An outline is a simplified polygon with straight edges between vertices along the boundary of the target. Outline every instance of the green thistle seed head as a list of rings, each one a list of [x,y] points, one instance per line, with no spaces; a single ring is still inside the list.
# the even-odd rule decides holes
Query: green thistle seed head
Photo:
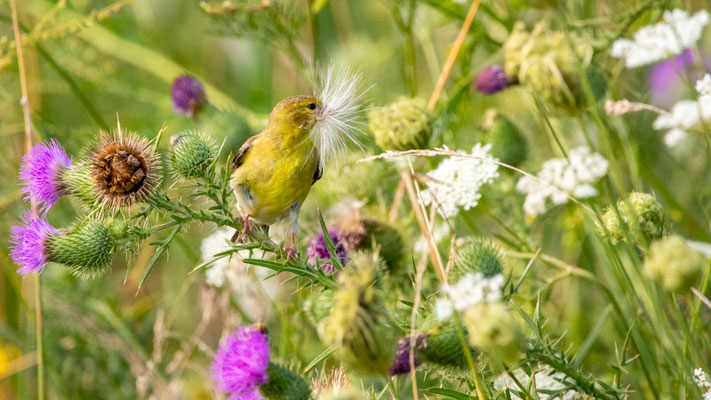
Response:
[[[174,172],[180,176],[186,178],[195,178],[201,176],[215,159],[215,152],[210,142],[195,133],[182,133],[170,137],[171,153],[171,166]]]
[[[385,150],[393,150],[397,151],[424,148],[427,144],[431,134],[429,123],[429,118],[424,99],[401,97],[395,102],[380,108],[375,108],[367,112],[369,127],[375,138],[376,144]]]
[[[648,254],[644,262],[644,274],[656,281],[667,291],[685,294],[698,282],[708,262],[702,254],[691,248],[680,235],[672,235],[653,242],[650,246]]]
[[[79,223],[69,231],[64,231],[60,234],[49,236],[47,240],[48,261],[54,262],[65,265],[72,273],[83,278],[92,278],[101,275],[110,265],[112,256],[116,247],[116,241],[109,227],[103,221],[88,219]]]
[[[341,350],[340,357],[354,368],[366,374],[377,376],[385,375],[391,364],[397,348],[393,327],[389,326],[377,289],[373,286],[375,282],[375,262],[371,257],[361,254],[352,261],[340,275],[342,286],[335,294],[333,307],[329,316],[323,320],[319,330],[327,344],[339,346]]]
[[[644,193],[632,192],[627,198],[617,202],[617,210],[613,207],[608,207],[601,219],[605,227],[598,226],[598,230],[600,234],[607,238],[614,244],[626,240],[628,236],[625,232],[619,217],[621,217],[627,227],[629,236],[631,240],[637,243],[644,241],[651,241],[662,237],[664,233],[664,227],[665,221],[663,208],[653,195]]]
[[[304,379],[299,375],[280,365],[269,362],[267,369],[267,374],[269,378],[268,383],[259,387],[261,393],[267,400],[306,400],[310,399],[311,389]]]
[[[528,142],[516,125],[511,122],[508,118],[497,114],[495,110],[489,110],[485,118],[486,137],[492,146],[491,155],[506,164],[517,166],[523,163],[528,157]]]
[[[491,277],[503,272],[502,251],[498,246],[488,240],[481,238],[475,238],[468,240],[458,252],[456,261],[451,271],[452,282],[457,282],[461,277],[470,273],[477,272],[481,273],[486,277]]]
[[[458,369],[466,368],[467,364],[464,348],[460,339],[455,321],[448,320],[437,324],[431,329],[427,331],[426,345],[421,347],[418,351],[417,355],[421,358],[423,362],[433,363],[440,366]],[[467,329],[463,326],[461,326],[465,338],[467,335]]]
[[[463,325],[467,327],[469,343],[476,348],[486,353],[493,359],[506,364],[512,364],[518,360],[524,339],[520,325],[511,312],[502,303],[481,303],[465,312],[462,319]]]
[[[79,162],[63,170],[61,178],[65,191],[71,196],[75,198],[86,208],[90,210],[96,208],[99,204],[99,198],[94,186],[94,182],[91,177],[92,166],[87,162]]]

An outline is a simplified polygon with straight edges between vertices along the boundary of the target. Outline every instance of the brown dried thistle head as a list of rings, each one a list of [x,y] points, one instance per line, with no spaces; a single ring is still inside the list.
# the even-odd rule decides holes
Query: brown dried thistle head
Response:
[[[144,200],[151,195],[159,183],[160,169],[158,156],[150,142],[134,133],[122,133],[119,129],[119,133],[103,133],[98,142],[90,153],[91,175],[95,189],[99,195],[103,206],[116,209],[129,207]]]

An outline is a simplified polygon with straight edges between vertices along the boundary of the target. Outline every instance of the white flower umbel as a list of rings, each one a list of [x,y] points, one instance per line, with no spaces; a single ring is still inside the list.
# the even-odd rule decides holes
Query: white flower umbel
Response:
[[[608,162],[603,156],[597,153],[591,153],[590,149],[583,146],[571,150],[568,154],[568,159],[562,158],[556,158],[546,161],[537,176],[538,180],[528,176],[521,177],[516,187],[519,192],[526,194],[523,207],[526,215],[534,217],[547,211],[547,202],[549,201],[555,205],[565,204],[570,196],[581,199],[597,196],[598,190],[592,185],[599,179],[607,174]]]
[[[703,9],[691,16],[684,10],[676,9],[665,13],[663,22],[643,27],[636,32],[633,39],[618,39],[613,43],[610,53],[615,58],[624,58],[627,68],[634,68],[654,63],[680,53],[686,49],[694,47],[701,36],[703,29],[709,22],[709,13]]]
[[[701,368],[696,368],[694,371],[694,378],[695,382],[703,394],[703,400],[711,400],[711,382],[706,372]]]
[[[320,72],[316,80],[316,97],[322,101],[322,105],[316,114],[314,128],[311,134],[311,139],[318,149],[322,165],[346,151],[350,142],[360,146],[357,137],[364,123],[361,117],[361,109],[366,91],[361,89],[361,74],[353,71],[346,67],[338,67],[330,66],[325,70]]]
[[[428,183],[428,189],[421,192],[421,197],[424,204],[429,205],[436,199],[439,213],[444,217],[448,218],[456,216],[460,208],[467,210],[476,206],[481,196],[479,192],[484,184],[492,183],[499,175],[497,164],[488,160],[496,160],[489,153],[492,144],[481,145],[476,143],[470,154],[479,158],[450,157],[440,162],[436,169],[426,174],[435,181]],[[462,151],[457,151],[462,154],[467,154]]]
[[[247,265],[241,259],[250,257],[250,250],[242,250],[237,253],[214,260],[205,270],[207,284],[220,288],[225,287],[229,288],[236,302],[250,318],[256,320],[265,317],[269,312],[271,301],[283,294],[283,286],[277,278],[268,278],[273,275],[271,271],[265,268]],[[230,249],[232,245],[230,240],[235,230],[231,228],[225,227],[217,230],[203,240],[201,247],[202,261],[212,261],[216,255]],[[251,257],[257,258],[262,254],[256,251]],[[249,272],[253,271],[253,277]]]
[[[670,112],[658,115],[653,124],[653,127],[658,130],[667,130],[664,139],[666,145],[670,147],[674,147],[687,137],[687,131],[695,126],[699,125],[703,121],[711,120],[711,95],[701,95],[697,101],[691,100],[681,100],[674,105]],[[701,86],[697,84],[697,87]]]
[[[502,295],[502,290],[505,280],[501,273],[489,278],[484,277],[481,273],[476,272],[470,273],[460,278],[458,282],[452,285],[443,285],[441,290],[444,295],[435,302],[435,315],[437,319],[441,321],[450,318],[454,311],[461,312],[470,307],[483,302],[494,302],[500,299]]]
[[[543,400],[553,399],[562,400],[571,400],[579,398],[577,390],[565,390],[572,385],[572,381],[562,372],[556,372],[551,368],[546,366],[533,375],[537,397]],[[516,393],[523,391],[507,373],[503,373],[494,379],[494,388],[498,391],[503,391],[510,388],[510,394],[512,399],[522,399]],[[529,385],[530,380],[530,376],[524,372],[521,368],[517,368],[512,373],[525,389],[534,385]]]
[[[706,73],[702,79],[697,81],[695,85],[695,87],[698,93],[702,96],[711,95],[711,74]]]

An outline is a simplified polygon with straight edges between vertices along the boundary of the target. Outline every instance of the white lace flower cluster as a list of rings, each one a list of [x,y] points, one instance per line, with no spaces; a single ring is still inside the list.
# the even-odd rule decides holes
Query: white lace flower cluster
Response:
[[[696,89],[701,96],[696,100],[681,100],[674,105],[669,113],[660,114],[653,123],[653,127],[658,130],[667,130],[663,140],[668,147],[674,147],[684,140],[688,135],[687,131],[700,123],[711,119],[711,75],[706,74],[703,79],[696,82]]]
[[[250,256],[249,250],[243,250],[228,257],[223,257],[216,260],[205,269],[206,284],[219,288],[228,286],[234,295],[236,303],[253,319],[263,318],[269,312],[270,300],[279,296],[284,291],[278,279],[265,279],[272,275],[270,270],[258,267],[251,268],[241,260]],[[234,232],[232,228],[224,227],[216,231],[204,239],[201,245],[201,255],[203,261],[210,261],[218,254],[231,248],[231,238]],[[251,257],[258,258],[260,253],[254,252]],[[254,276],[250,276],[250,270],[254,272]]]
[[[567,400],[571,400],[579,398],[579,393],[573,389],[564,390],[572,385],[572,383],[563,372],[556,372],[548,366],[543,366],[545,367],[533,375],[534,386],[539,398],[543,400],[551,399]],[[510,388],[511,399],[522,399],[517,394],[522,390],[509,375],[508,373],[504,373],[495,378],[494,383],[494,388],[498,391],[503,391]],[[517,380],[526,388],[531,387],[530,382],[531,377],[519,368],[512,373]]]
[[[711,382],[706,372],[701,368],[696,368],[694,371],[694,378],[695,382],[703,394],[703,400],[711,400]]]
[[[603,156],[597,153],[591,153],[589,148],[582,146],[569,151],[568,158],[556,158],[546,161],[537,176],[538,180],[528,176],[522,177],[518,182],[516,187],[519,192],[526,194],[523,207],[527,216],[534,217],[546,211],[548,200],[555,205],[565,204],[571,195],[576,198],[587,198],[596,196],[599,191],[592,185],[599,179],[607,174],[608,162]]]
[[[690,16],[688,12],[678,9],[665,12],[663,22],[643,27],[636,32],[633,39],[619,39],[614,42],[609,53],[614,57],[623,58],[628,69],[651,64],[680,53],[686,49],[694,47],[700,38],[704,28],[709,22],[709,15],[706,10],[702,10]]]
[[[491,183],[499,176],[497,164],[486,159],[496,160],[489,153],[492,144],[475,144],[470,155],[478,158],[460,157],[450,157],[442,161],[435,170],[431,171],[427,175],[436,181],[430,183],[428,189],[422,192],[421,197],[424,204],[429,206],[435,199],[438,204],[438,211],[443,217],[448,218],[456,216],[460,208],[468,210],[476,206],[481,196],[479,192],[483,185]],[[462,151],[457,151],[462,154],[468,154]]]
[[[499,274],[488,278],[478,272],[470,273],[460,278],[458,282],[452,285],[443,285],[441,289],[444,296],[438,299],[435,303],[435,315],[438,320],[442,321],[448,319],[453,315],[454,311],[461,312],[482,302],[493,302],[498,301],[501,297],[505,280],[503,275]]]

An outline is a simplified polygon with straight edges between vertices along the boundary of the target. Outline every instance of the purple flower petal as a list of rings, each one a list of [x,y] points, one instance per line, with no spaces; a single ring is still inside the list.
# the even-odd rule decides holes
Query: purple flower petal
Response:
[[[12,227],[10,237],[10,256],[16,265],[22,266],[16,272],[25,275],[32,273],[40,273],[46,264],[47,260],[47,256],[45,244],[48,235],[57,234],[59,231],[53,227],[43,218],[34,216],[28,210],[21,218],[21,223]]]
[[[206,99],[204,88],[201,82],[189,75],[181,75],[174,80],[171,89],[171,96],[173,104],[173,109],[176,114],[183,114],[192,117],[204,106]]]
[[[406,336],[399,339],[398,344],[398,349],[394,360],[388,372],[389,376],[395,376],[411,372],[409,356],[410,358],[410,336]],[[422,334],[415,334],[414,348],[417,349],[424,347],[427,336]],[[421,364],[421,360],[415,355],[414,360],[414,365],[416,369]]]
[[[35,201],[40,207],[41,211],[44,215],[63,193],[63,185],[60,178],[61,171],[71,165],[71,160],[57,140],[52,139],[48,142],[40,143],[31,148],[23,158],[19,173],[20,184],[22,187],[21,191],[26,201]]]
[[[255,389],[255,390],[246,394],[242,395],[231,395],[228,400],[266,400],[263,396],[259,391]]]
[[[243,326],[227,338],[220,346],[211,365],[211,374],[218,390],[231,394],[230,399],[261,399],[254,393],[256,388],[268,382],[267,368],[269,360],[269,352],[268,339],[260,330],[252,326]]]
[[[488,95],[494,94],[507,88],[511,83],[511,79],[506,74],[503,68],[497,65],[494,65],[487,67],[479,73],[475,80],[475,86],[479,92]]]
[[[306,253],[308,257],[308,263],[315,266],[317,259],[330,259],[330,254],[324,238],[323,232],[311,240],[307,247]],[[342,242],[341,236],[335,231],[328,231],[332,241],[335,245],[335,252],[341,263],[346,264],[348,260],[348,254]],[[333,274],[337,269],[330,263],[320,263],[321,269],[325,274]]]

